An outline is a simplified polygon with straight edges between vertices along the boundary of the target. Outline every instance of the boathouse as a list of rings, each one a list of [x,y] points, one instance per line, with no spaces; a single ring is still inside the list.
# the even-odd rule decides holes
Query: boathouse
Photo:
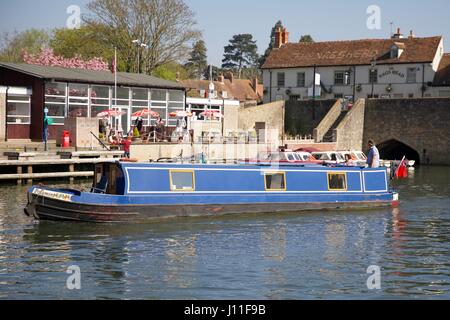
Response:
[[[0,63],[0,140],[27,139],[35,141],[42,141],[44,117],[44,110],[48,108],[48,116],[53,124],[49,128],[50,136],[55,137],[59,127],[64,126],[66,119],[75,117],[94,118],[101,112],[115,106],[124,114],[116,120],[122,128],[128,131],[132,124],[131,116],[134,112],[149,108],[159,113],[161,117],[170,128],[176,126],[176,120],[170,118],[169,113],[185,109],[185,89],[181,84],[142,74],[122,73],[117,73],[117,94],[115,90],[115,77],[113,73],[106,71],[96,71],[80,69],[71,69],[59,67],[9,63]],[[144,126],[151,126],[155,120],[149,117],[144,119]]]

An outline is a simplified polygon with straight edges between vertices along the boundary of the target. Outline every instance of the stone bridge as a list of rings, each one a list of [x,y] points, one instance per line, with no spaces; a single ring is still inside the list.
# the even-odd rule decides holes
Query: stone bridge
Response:
[[[353,149],[367,151],[367,141],[372,138],[379,148],[382,158],[391,160],[400,159],[404,156],[421,164],[450,165],[450,98],[431,98],[429,99],[401,99],[359,100],[335,130],[334,134],[338,149]]]

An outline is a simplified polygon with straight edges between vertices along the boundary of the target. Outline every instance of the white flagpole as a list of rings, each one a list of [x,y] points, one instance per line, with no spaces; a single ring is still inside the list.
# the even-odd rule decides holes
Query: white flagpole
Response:
[[[115,83],[115,87],[114,92],[115,90],[114,97],[114,106],[117,107],[117,49],[115,46],[115,50],[114,67]],[[116,121],[114,116],[114,127],[116,131],[119,129],[117,123],[117,129],[116,126]],[[116,107],[115,109],[117,109]]]

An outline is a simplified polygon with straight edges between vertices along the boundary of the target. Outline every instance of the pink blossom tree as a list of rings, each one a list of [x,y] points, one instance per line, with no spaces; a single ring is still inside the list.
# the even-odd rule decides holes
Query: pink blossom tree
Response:
[[[52,48],[44,48],[37,54],[30,54],[25,48],[22,53],[23,55],[23,61],[28,64],[47,66],[55,66],[74,69],[83,69],[99,71],[108,71],[109,67],[108,63],[103,60],[103,58],[95,58],[88,60],[83,60],[78,54],[73,58],[65,58],[61,56],[56,56]]]

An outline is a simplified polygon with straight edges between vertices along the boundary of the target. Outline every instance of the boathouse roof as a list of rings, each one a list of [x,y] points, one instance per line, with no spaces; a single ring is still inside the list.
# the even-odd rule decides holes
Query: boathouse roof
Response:
[[[75,69],[51,66],[46,66],[26,64],[0,62],[0,69],[1,67],[42,79],[52,81],[71,82],[95,84],[114,85],[115,82],[113,73],[109,71],[97,71],[82,69]],[[182,85],[178,83],[143,74],[118,72],[117,77],[118,85],[123,86],[128,86],[152,88],[177,89],[185,89]]]
[[[431,63],[435,58],[442,39],[441,35],[436,37],[418,38],[413,37],[396,39],[373,39],[308,43],[287,43],[278,48],[274,49],[261,69],[271,69],[292,68],[322,66],[320,67],[333,66],[370,65],[375,55],[378,64]],[[400,45],[404,51],[399,57],[392,57],[390,53],[394,44]]]

